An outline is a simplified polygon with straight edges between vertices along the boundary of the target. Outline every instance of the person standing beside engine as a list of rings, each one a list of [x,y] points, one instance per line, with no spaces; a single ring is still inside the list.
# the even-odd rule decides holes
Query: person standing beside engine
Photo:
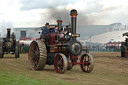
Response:
[[[49,33],[49,23],[46,23],[42,30],[42,34],[46,34]]]
[[[11,36],[14,40],[16,37],[14,31]]]

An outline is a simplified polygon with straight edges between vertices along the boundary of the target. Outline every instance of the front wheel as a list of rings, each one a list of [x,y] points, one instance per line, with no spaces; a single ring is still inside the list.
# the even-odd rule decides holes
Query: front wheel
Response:
[[[20,53],[19,48],[19,41],[16,41],[15,52],[15,58],[19,58],[20,57],[19,54]]]
[[[93,61],[93,57],[88,53],[85,53],[81,55],[80,64],[81,62],[80,66],[82,71],[88,73],[90,73],[93,69],[94,65]]]
[[[62,73],[66,72],[67,68],[67,59],[65,55],[61,53],[59,53],[55,55],[54,62],[54,68],[57,73],[64,74]]]
[[[0,58],[3,58],[3,49],[4,48],[0,47]]]

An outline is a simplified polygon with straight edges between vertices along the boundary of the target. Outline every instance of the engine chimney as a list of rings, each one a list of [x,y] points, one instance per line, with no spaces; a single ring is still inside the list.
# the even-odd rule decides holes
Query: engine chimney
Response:
[[[77,10],[73,9],[70,11],[71,19],[71,32],[72,34],[76,34],[76,25],[77,17],[78,13],[77,15]]]
[[[59,31],[62,27],[62,20],[57,20],[58,28]]]
[[[9,28],[7,28],[7,38],[10,39],[10,33],[11,29]]]

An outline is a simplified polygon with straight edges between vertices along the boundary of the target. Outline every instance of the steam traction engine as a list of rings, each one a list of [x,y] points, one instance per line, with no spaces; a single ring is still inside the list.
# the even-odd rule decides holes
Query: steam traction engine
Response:
[[[76,33],[76,25],[77,11],[75,10],[71,10],[70,14],[71,16],[71,33],[68,31],[62,31],[58,33],[50,33],[43,35],[38,39],[32,42],[30,45],[28,56],[29,63],[32,69],[35,70],[43,70],[46,64],[50,65],[54,65],[54,68],[57,73],[63,73],[67,70],[71,70],[72,69],[74,65],[79,64],[83,72],[87,72],[88,73],[92,71],[93,69],[93,60],[92,56],[88,53],[82,53],[82,44],[75,39],[81,35],[77,34]],[[58,29],[60,30],[62,26],[62,20],[58,20]]]
[[[19,41],[16,41],[15,37],[10,35],[10,33],[11,29],[9,27],[7,30],[7,37],[5,38],[0,38],[0,58],[3,58],[4,56],[4,54],[9,54],[7,53],[15,54],[15,58],[19,58]]]
[[[121,57],[127,57],[128,59],[128,38],[127,39],[126,37],[125,42],[121,42]],[[128,32],[124,33],[123,32],[123,36],[127,36],[128,37]]]

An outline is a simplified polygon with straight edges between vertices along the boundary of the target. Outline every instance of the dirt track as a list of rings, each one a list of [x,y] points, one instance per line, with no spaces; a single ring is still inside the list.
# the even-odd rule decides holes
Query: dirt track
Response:
[[[21,57],[19,59],[15,59],[13,55],[7,55],[2,59],[0,59],[0,71],[3,71],[15,74],[22,75],[30,77],[37,79],[47,81],[45,82],[50,82],[54,85],[58,85],[55,83],[58,82],[62,81],[74,83],[76,85],[111,85],[127,85],[128,83],[128,59],[126,58],[122,58],[120,57],[120,53],[91,53],[94,57],[94,70],[90,73],[83,73],[80,68],[79,65],[75,66],[71,71],[68,71],[64,74],[57,74],[54,70],[54,69],[53,65],[50,66],[46,65],[45,69],[42,71],[33,71],[31,70],[29,65],[28,64],[27,58],[27,54],[21,54]]]

